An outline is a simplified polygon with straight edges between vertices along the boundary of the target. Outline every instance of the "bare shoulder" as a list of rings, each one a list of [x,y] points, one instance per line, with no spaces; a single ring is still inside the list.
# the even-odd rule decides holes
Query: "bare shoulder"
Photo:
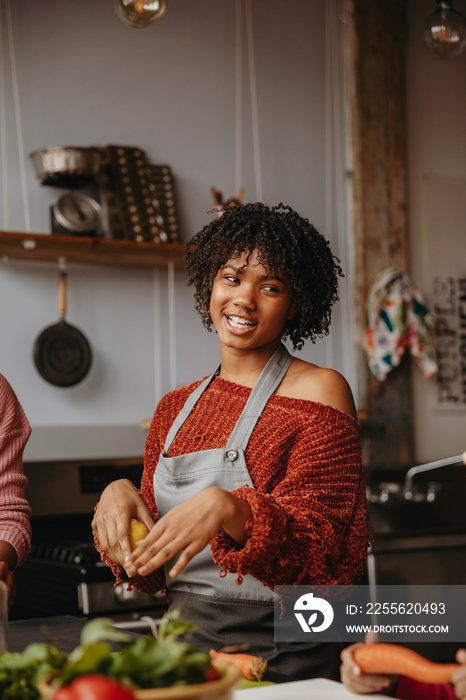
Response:
[[[325,368],[294,358],[286,375],[276,394],[293,398],[313,401],[334,407],[347,413],[357,419],[356,409],[351,389],[346,379],[336,370]]]

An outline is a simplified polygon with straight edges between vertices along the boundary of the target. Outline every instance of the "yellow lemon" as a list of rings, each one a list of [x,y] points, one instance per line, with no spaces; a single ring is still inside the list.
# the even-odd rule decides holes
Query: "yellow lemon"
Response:
[[[130,524],[130,529],[131,547],[133,552],[136,547],[137,543],[141,540],[147,535],[149,531],[146,525],[136,519],[132,518]]]

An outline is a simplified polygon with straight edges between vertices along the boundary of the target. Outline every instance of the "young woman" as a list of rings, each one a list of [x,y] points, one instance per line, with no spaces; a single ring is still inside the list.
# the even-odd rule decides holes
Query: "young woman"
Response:
[[[214,326],[219,338],[221,363],[209,378],[169,392],[158,405],[147,437],[141,491],[137,491],[128,480],[115,481],[103,493],[92,524],[100,549],[119,580],[130,580],[138,589],[150,592],[166,590],[170,604],[182,606],[183,616],[199,625],[194,640],[198,647],[218,649],[226,644],[250,644],[250,652],[267,658],[270,670],[286,678],[339,677],[339,645],[273,643],[274,586],[298,584],[357,584],[363,571],[367,547],[367,511],[360,452],[359,429],[350,387],[340,374],[290,356],[282,342],[287,337],[295,349],[327,332],[341,270],[324,237],[305,219],[285,205],[270,208],[258,203],[238,205],[210,223],[188,243],[186,257],[189,283],[195,286],[196,307],[209,331]],[[151,531],[132,554],[129,537],[130,518],[140,519]]]

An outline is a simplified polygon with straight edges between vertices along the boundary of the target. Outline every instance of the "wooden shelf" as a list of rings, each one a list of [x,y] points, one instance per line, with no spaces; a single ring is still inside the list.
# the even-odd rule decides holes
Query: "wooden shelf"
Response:
[[[29,233],[0,231],[0,260],[23,260],[56,262],[61,258],[65,258],[66,262],[75,263],[153,268],[166,267],[171,260],[177,269],[184,269],[184,245],[179,243],[155,243],[103,238],[52,234]]]

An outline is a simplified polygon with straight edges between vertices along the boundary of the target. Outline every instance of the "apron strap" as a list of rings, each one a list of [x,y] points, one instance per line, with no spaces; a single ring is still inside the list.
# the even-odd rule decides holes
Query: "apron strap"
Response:
[[[278,387],[286,373],[293,357],[282,343],[269,359],[256,382],[241,415],[234,428],[227,443],[226,450],[239,448],[245,451],[251,435],[270,397]]]
[[[292,356],[281,342],[266,364],[252,390],[244,409],[233,430],[225,449],[240,448],[245,450],[253,430],[268,400],[282,380],[291,362]],[[188,398],[183,407],[175,419],[167,435],[163,451],[166,456],[174,438],[190,414],[194,406],[211,383],[219,370],[220,366],[199,385]]]
[[[220,364],[217,369],[209,376],[190,394],[183,407],[175,419],[167,435],[163,451],[163,454],[167,454],[170,446],[178,432],[191,412],[197,402],[213,380],[220,368]]]

